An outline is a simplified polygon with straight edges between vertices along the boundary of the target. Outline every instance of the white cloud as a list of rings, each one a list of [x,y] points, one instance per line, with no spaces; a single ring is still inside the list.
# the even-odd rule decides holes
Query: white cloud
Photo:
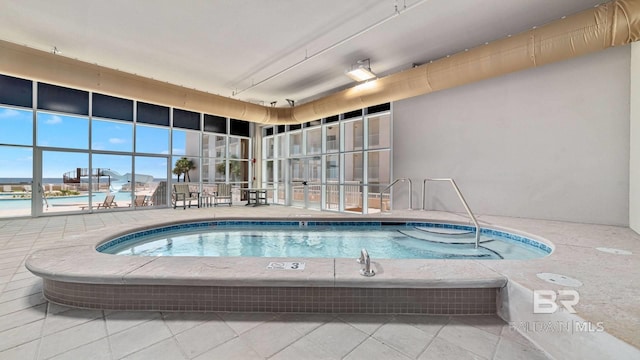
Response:
[[[114,144],[122,144],[126,142],[126,140],[125,139],[117,138],[109,138],[109,143]]]
[[[0,119],[5,119],[15,117],[19,115],[19,112],[15,110],[11,109],[2,109],[4,110],[0,110]]]
[[[61,117],[57,115],[53,115],[53,116],[45,121],[45,124],[52,125],[58,124],[63,122],[61,121],[63,121]]]
[[[184,148],[180,149],[182,148],[173,148],[173,154],[183,154],[185,153],[185,149]]]

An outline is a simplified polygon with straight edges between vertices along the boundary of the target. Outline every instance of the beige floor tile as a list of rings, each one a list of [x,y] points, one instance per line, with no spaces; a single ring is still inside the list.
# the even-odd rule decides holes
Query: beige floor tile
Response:
[[[216,313],[200,313],[178,312],[173,313],[171,312],[161,314],[165,323],[171,331],[173,335],[175,335],[192,328],[207,321],[214,320],[219,320],[220,318]]]
[[[235,333],[239,335],[267,321],[274,320],[277,316],[277,314],[271,313],[218,313],[219,316],[224,320],[227,325],[235,331]]]
[[[234,338],[194,358],[194,360],[228,359],[257,360],[265,358],[257,353],[257,352],[252,349],[250,345],[240,338]]]
[[[348,323],[352,326],[365,333],[369,335],[373,334],[373,333],[383,325],[389,322],[394,319],[394,315],[381,315],[359,314],[339,314],[337,317]]]
[[[510,339],[501,338],[499,342],[495,353],[494,360],[548,360],[547,356],[539,350],[532,347],[524,345],[519,342],[508,340]]]
[[[6,331],[0,332],[0,351],[4,351],[9,349],[32,341],[40,338],[42,327],[45,320],[39,320],[21,326],[12,328]]]
[[[55,356],[103,338],[107,335],[104,327],[104,323],[103,319],[97,319],[92,321],[43,337],[40,352],[41,357],[45,359]]]
[[[301,359],[310,360],[317,360],[340,359],[344,356],[340,356],[311,341],[306,337],[304,337],[287,347],[270,358],[270,360],[297,360]]]
[[[105,338],[86,344],[63,353],[49,359],[52,360],[76,360],[80,359],[103,360],[111,360],[111,355],[108,340]]]
[[[493,354],[499,338],[498,336],[471,326],[466,325],[456,321],[452,321],[441,330],[437,337],[486,358],[490,358]]]
[[[7,349],[0,352],[0,359],[13,360],[15,359],[24,360],[36,359],[38,348],[40,341],[39,339],[30,342]]]
[[[372,338],[368,338],[344,358],[346,360],[369,360],[373,359],[396,360],[405,360],[412,359],[392,348]]]
[[[138,312],[134,311],[128,312],[124,311],[110,312],[105,312],[106,324],[109,335],[112,335],[130,328],[152,320],[161,319],[161,313],[157,312]]]
[[[419,360],[485,360],[489,358],[480,356],[440,338],[435,338],[425,351],[420,355]]]
[[[395,320],[384,325],[373,334],[373,338],[386,345],[393,348],[411,358],[415,358],[420,355],[430,342],[431,342],[435,334],[429,334],[412,326],[408,326],[402,323],[398,323]]]
[[[55,314],[48,314],[45,322],[43,334],[46,336],[54,333],[60,331],[103,317],[102,311],[98,310],[72,309],[71,310]]]
[[[335,320],[319,327],[303,338],[314,343],[328,353],[337,358],[341,358],[350,352],[369,336],[367,334],[340,320]]]
[[[171,333],[163,321],[157,320],[155,321],[148,321],[139,325],[127,329],[119,332],[109,337],[112,352],[114,358],[119,359],[133,353],[141,350],[163,340],[173,337]]]
[[[295,330],[293,325],[283,321],[270,321],[262,324],[240,335],[240,337],[245,342],[261,356],[266,357],[270,357],[301,338],[305,335]]]
[[[0,303],[0,316],[8,314],[17,311],[36,306],[43,304],[46,301],[41,293],[37,293],[28,296],[19,298],[14,300],[7,301],[3,303]]]
[[[197,356],[237,336],[234,331],[221,320],[212,320],[196,326],[181,333],[175,336],[178,343],[183,352],[190,358]]]
[[[174,338],[169,338],[127,356],[122,359],[131,360],[138,360],[161,359],[166,359],[177,360],[188,359],[182,352],[179,347]]]
[[[0,332],[17,327],[36,321],[44,319],[46,306],[47,305],[43,304],[38,306],[32,307],[0,316]]]
[[[451,321],[451,317],[447,316],[425,315],[415,314],[410,315],[396,315],[394,323],[411,325],[432,336],[436,336],[437,333],[447,324]]]

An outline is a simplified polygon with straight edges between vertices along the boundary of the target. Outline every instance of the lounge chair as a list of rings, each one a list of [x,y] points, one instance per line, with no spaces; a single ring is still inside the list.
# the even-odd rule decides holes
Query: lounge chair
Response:
[[[174,188],[173,195],[173,208],[175,209],[177,205],[178,201],[182,201],[183,205],[183,209],[186,209],[187,205],[187,201],[189,201],[189,207],[193,206],[192,205],[192,200],[196,200],[197,206],[200,207],[199,192],[191,191],[188,184],[174,184],[173,187]]]
[[[217,190],[215,194],[213,199],[214,203],[214,206],[216,206],[220,203],[224,203],[229,205],[231,207],[232,203],[231,184],[221,183],[222,184],[217,184]]]
[[[111,208],[118,207],[117,203],[115,201],[115,194],[107,194],[103,202],[97,205],[96,209],[105,208]],[[89,206],[82,206],[81,209],[84,210],[85,208],[89,208]]]
[[[145,195],[135,195],[134,202],[129,206],[141,207],[145,206],[149,206],[149,197]]]

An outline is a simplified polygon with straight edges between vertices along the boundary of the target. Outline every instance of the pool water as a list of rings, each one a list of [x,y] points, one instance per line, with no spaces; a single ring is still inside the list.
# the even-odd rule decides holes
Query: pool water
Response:
[[[475,248],[475,233],[468,228],[443,230],[429,227],[405,225],[387,225],[370,227],[356,226],[322,226],[304,227],[282,226],[278,228],[254,226],[250,227],[218,227],[203,229],[177,229],[165,231],[152,231],[148,234],[127,239],[118,239],[99,246],[98,250],[105,253],[121,255],[154,256],[285,257],[296,258],[357,258],[362,248],[366,248],[371,258],[438,259],[528,259],[546,256],[552,250],[543,244],[527,239],[532,244],[528,244],[508,238],[509,234],[483,229],[479,248]]]

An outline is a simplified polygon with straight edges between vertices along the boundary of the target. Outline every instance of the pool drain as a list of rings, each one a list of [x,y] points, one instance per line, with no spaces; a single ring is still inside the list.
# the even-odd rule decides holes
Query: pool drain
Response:
[[[537,277],[547,282],[563,286],[575,287],[579,287],[583,285],[581,281],[564,275],[551,273],[537,273]]]
[[[633,252],[625,250],[612,248],[601,247],[597,247],[596,250],[607,253],[619,255],[631,255],[632,253]]]

